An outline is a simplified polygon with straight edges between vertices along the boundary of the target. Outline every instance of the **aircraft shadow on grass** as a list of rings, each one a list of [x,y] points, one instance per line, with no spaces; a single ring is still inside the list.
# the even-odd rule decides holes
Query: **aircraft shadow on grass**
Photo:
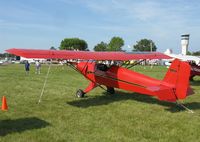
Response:
[[[68,104],[77,107],[85,108],[89,107],[94,106],[106,105],[114,102],[126,100],[134,100],[140,102],[151,104],[155,104],[160,105],[166,107],[168,107],[164,109],[173,113],[183,111],[185,111],[186,110],[182,107],[181,107],[174,103],[162,101],[160,101],[156,98],[145,95],[140,95],[142,94],[124,92],[116,91],[117,92],[113,95],[108,95],[108,93],[104,92],[105,95],[93,97],[89,98],[91,97],[76,100],[69,102],[66,103]],[[200,109],[200,102],[193,102],[189,103],[184,103],[184,106],[188,107],[190,109],[195,110]]]
[[[35,117],[32,117],[28,118],[22,118],[11,120],[12,119],[0,120],[0,137],[2,136],[6,136],[7,134],[14,133],[20,133],[24,131],[34,129],[38,129],[43,128],[51,124],[49,124],[49,123],[43,120],[39,119]]]

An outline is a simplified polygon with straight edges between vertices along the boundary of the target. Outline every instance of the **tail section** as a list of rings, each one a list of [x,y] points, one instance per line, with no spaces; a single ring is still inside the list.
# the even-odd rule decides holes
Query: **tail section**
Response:
[[[163,84],[166,83],[172,87],[173,88],[172,92],[176,99],[183,99],[187,96],[190,89],[189,84],[190,70],[190,66],[187,62],[183,62],[177,59],[175,59],[172,63],[163,80]]]

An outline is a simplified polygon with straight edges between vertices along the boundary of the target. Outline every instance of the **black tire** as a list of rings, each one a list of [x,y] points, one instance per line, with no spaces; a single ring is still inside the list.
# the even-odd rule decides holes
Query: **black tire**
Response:
[[[113,87],[107,87],[107,92],[111,94],[115,94],[115,91]]]
[[[194,81],[193,77],[194,79],[194,75],[192,76],[190,76],[190,81]]]
[[[83,98],[85,94],[80,88],[76,93],[76,97],[81,98]]]

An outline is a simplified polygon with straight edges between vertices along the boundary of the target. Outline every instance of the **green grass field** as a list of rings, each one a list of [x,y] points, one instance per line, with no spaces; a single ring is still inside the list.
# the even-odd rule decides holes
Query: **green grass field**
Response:
[[[195,82],[190,82],[195,94],[182,101],[188,108],[192,109],[195,113],[190,113],[172,103],[162,102],[154,98],[135,93],[117,90],[115,95],[109,95],[102,89],[98,88],[92,91],[84,98],[75,98],[76,89],[83,89],[87,86],[88,82],[85,78],[68,67],[63,67],[56,65],[52,66],[41,103],[37,104],[44,82],[45,77],[48,67],[44,65],[42,67],[42,74],[38,75],[34,74],[34,65],[31,65],[31,70],[30,75],[25,75],[24,66],[20,64],[0,66],[0,97],[6,96],[9,109],[7,112],[0,111],[0,142],[42,142],[47,141],[58,142],[65,141],[86,142],[90,141],[109,142],[124,142],[141,141],[147,142],[151,141],[168,142],[200,142],[200,77],[195,77]],[[164,67],[155,67],[151,70],[149,66],[145,68],[139,66],[134,69],[145,74],[161,79],[163,78],[167,69]]]

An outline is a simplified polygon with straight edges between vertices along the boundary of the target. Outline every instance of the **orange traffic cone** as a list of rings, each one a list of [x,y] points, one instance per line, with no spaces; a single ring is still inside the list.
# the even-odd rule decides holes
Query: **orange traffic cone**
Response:
[[[2,111],[7,111],[8,109],[7,102],[6,101],[6,97],[4,95],[2,98],[2,108],[1,106]]]

